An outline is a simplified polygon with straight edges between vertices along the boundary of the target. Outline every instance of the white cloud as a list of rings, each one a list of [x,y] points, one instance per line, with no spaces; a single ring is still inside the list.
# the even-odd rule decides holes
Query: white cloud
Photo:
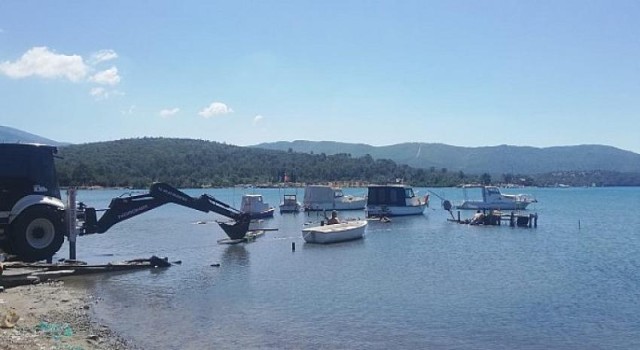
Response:
[[[106,89],[103,87],[93,87],[95,88],[91,88],[89,94],[95,98],[97,100],[105,100],[113,96],[121,96],[125,95],[125,93],[118,90],[110,90]]]
[[[262,115],[256,115],[253,120],[253,124],[256,125],[261,122],[264,118]]]
[[[118,70],[115,66],[111,68],[97,73],[90,78],[90,81],[100,84],[107,85],[116,85],[119,83],[121,78],[118,74]]]
[[[205,118],[209,118],[213,117],[217,115],[222,115],[232,113],[234,111],[225,104],[221,102],[213,102],[207,107],[202,110],[198,113],[201,116]]]
[[[82,57],[78,55],[70,55],[58,54],[50,50],[46,47],[33,47],[23,54],[21,58],[13,62],[7,61],[0,63],[0,73],[4,74],[12,78],[17,79],[35,76],[46,78],[65,78],[71,81],[76,82],[83,80],[87,75],[89,68],[85,63]]]
[[[94,87],[96,88],[92,88],[89,93],[92,96],[98,100],[106,99],[110,96],[109,95],[106,89],[102,87]]]
[[[159,115],[164,118],[167,118],[173,116],[179,112],[181,110],[178,108],[174,108],[170,109],[164,109],[159,112]]]
[[[113,50],[105,49],[106,50],[101,50],[92,54],[92,58],[91,58],[90,62],[95,65],[101,62],[112,60],[118,58],[118,54]]]
[[[136,106],[137,105],[131,105],[128,109],[124,110],[121,110],[121,114],[126,115],[130,115],[134,113]]]

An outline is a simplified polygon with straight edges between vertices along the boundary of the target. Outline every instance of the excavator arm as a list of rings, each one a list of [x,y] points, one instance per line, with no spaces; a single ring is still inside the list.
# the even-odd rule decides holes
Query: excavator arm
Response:
[[[225,233],[232,239],[244,238],[248,230],[250,219],[249,214],[241,212],[205,193],[199,197],[192,197],[181,191],[165,183],[154,183],[147,194],[114,198],[107,209],[98,220],[95,208],[81,206],[80,212],[84,214],[84,223],[80,230],[80,234],[104,233],[115,224],[168,203],[176,204],[204,212],[214,212],[234,220],[232,223],[217,221]]]

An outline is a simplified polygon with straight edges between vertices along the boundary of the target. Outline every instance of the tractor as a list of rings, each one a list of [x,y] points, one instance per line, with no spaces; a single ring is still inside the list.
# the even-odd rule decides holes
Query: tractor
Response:
[[[204,212],[214,212],[231,219],[231,222],[217,222],[230,239],[242,239],[249,229],[250,216],[206,194],[196,197],[192,197],[165,183],[153,183],[148,193],[144,194],[113,198],[109,206],[98,219],[95,209],[78,202],[77,208],[70,208],[63,202],[58,185],[54,159],[57,153],[57,147],[37,144],[6,144],[0,144],[0,242],[5,251],[24,261],[35,261],[49,259],[60,249],[66,237],[96,233],[104,233],[115,224],[168,203],[173,203]],[[77,221],[76,225],[68,224]]]

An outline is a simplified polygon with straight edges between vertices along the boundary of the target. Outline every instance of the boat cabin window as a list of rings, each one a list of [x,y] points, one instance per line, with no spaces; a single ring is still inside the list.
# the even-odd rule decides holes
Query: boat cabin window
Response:
[[[389,191],[389,201],[390,203],[394,203],[398,202],[398,193],[392,189],[393,190]]]
[[[405,196],[406,194],[405,189],[399,187],[383,186],[378,187],[369,187],[368,192],[367,204],[372,205],[396,205],[405,206]],[[414,192],[409,192],[412,194]]]
[[[498,188],[487,188],[486,191],[487,189],[487,194],[490,195],[500,195],[500,190],[499,192]]]
[[[343,197],[343,192],[340,190],[335,190],[334,193],[334,198],[338,198]]]
[[[262,201],[262,197],[260,196],[247,196],[243,198],[243,200],[244,204],[249,205],[253,203],[261,203]]]
[[[414,193],[412,189],[410,188],[406,188],[405,191],[405,198],[412,198],[414,197]]]

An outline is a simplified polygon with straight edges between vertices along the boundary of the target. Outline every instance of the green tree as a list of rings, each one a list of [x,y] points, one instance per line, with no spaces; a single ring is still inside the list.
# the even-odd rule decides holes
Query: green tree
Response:
[[[491,175],[487,173],[483,173],[480,179],[482,184],[487,185],[491,184]]]

